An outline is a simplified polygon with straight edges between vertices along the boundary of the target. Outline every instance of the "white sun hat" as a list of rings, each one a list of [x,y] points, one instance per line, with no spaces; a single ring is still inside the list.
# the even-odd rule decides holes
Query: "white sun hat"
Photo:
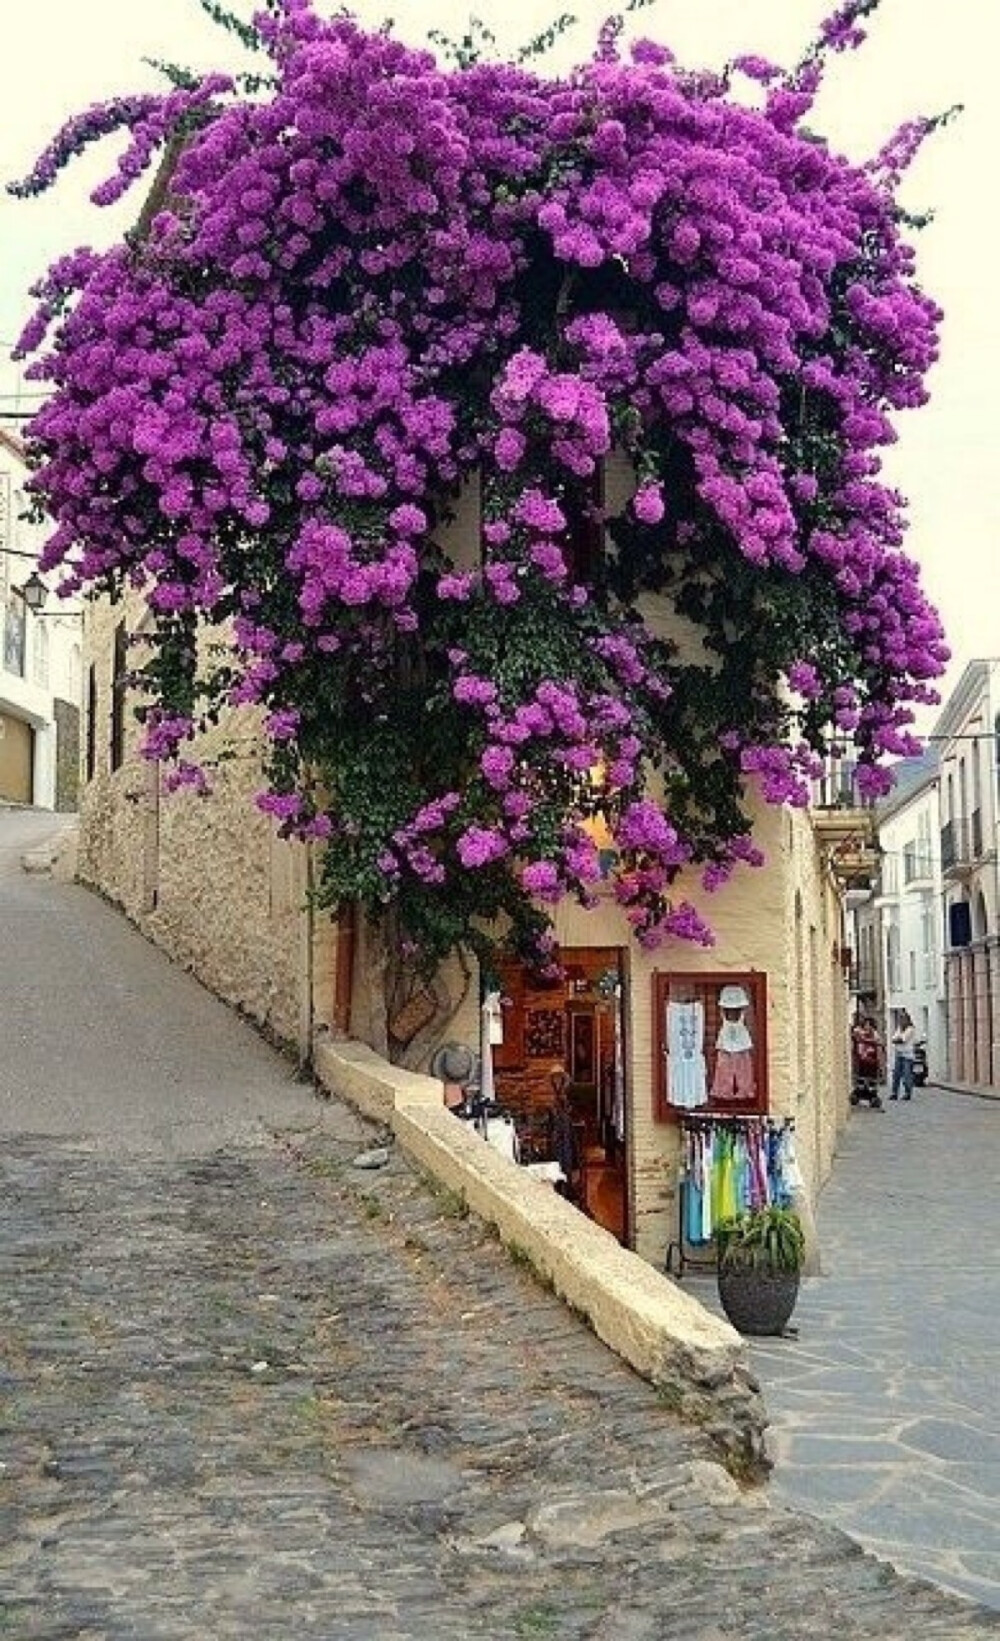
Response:
[[[736,1010],[749,1008],[749,998],[744,988],[740,985],[730,984],[722,988],[719,995],[719,1007],[724,1010]]]

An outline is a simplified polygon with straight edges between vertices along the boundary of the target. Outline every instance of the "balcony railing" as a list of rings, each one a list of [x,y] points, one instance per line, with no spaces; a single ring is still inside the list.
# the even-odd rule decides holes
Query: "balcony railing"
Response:
[[[905,846],[903,854],[903,883],[906,888],[922,885],[933,882],[934,866],[929,850],[929,842],[923,845],[924,853],[920,852],[921,846],[919,842]]]
[[[965,817],[954,818],[944,823],[941,830],[941,861],[943,873],[959,873],[970,870],[983,855],[983,835],[981,811],[977,809],[970,819]]]
[[[825,760],[824,772],[813,784],[812,808],[824,811],[839,810],[873,810],[874,799],[862,795],[857,791],[856,776],[856,760],[846,757],[830,757]]]
[[[877,996],[879,988],[877,971],[872,963],[857,962],[851,966],[850,975],[850,991],[859,996]]]

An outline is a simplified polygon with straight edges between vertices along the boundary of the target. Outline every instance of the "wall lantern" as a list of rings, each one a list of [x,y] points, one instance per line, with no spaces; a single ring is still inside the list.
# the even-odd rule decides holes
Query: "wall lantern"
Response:
[[[33,614],[38,615],[43,609],[48,597],[48,590],[36,571],[33,571],[21,588],[21,592],[25,605]]]

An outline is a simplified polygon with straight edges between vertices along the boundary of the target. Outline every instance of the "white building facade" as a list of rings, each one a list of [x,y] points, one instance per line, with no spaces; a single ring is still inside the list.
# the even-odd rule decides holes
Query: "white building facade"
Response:
[[[945,957],[944,964],[948,1025],[949,1075],[955,1082],[1000,1088],[1000,884],[998,880],[998,821],[1000,817],[1000,657],[971,661],[939,715],[933,738],[940,751],[941,854],[943,883]]]
[[[79,774],[79,736],[82,677],[80,613],[50,597],[45,608],[36,615],[27,606],[22,589],[35,569],[48,528],[26,520],[28,468],[20,441],[0,428],[0,801],[64,810],[75,809]]]
[[[877,995],[882,1018],[877,1021],[887,1042],[903,1009],[913,1020],[919,1039],[925,1040],[931,1079],[946,1074],[948,1062],[948,1019],[944,980],[939,788],[936,755],[931,755],[906,770],[896,792],[879,810],[880,879],[874,903],[877,915],[879,951],[869,939],[866,949],[867,964],[882,979]]]

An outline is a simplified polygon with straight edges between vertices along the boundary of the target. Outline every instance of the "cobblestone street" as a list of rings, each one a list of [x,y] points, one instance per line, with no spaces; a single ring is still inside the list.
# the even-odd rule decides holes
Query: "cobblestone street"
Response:
[[[319,1636],[385,1641],[398,1637],[661,1637],[940,1636],[987,1633],[990,1622],[927,1588],[904,1584],[833,1531],[740,1494],[688,1430],[476,1226],[415,1179],[399,1159],[376,1177],[349,1168],[363,1136],[354,1117],[331,1107],[316,1127],[245,1148],[167,1162],[147,1155],[101,1156],[91,1145],[24,1138],[4,1144],[2,1208],[4,1450],[0,1531],[8,1547],[0,1631],[24,1641]]]
[[[422,1641],[553,1637],[584,1641],[957,1640],[1000,1632],[1000,1616],[893,1573],[834,1529],[742,1490],[718,1465],[699,1430],[687,1427],[446,1195],[429,1188],[396,1152],[379,1172],[352,1166],[373,1132],[345,1107],[315,1100],[256,1037],[84,891],[10,877],[0,881],[6,938],[0,976],[7,996],[31,966],[40,996],[56,975],[45,1041],[5,1010],[0,1146],[0,1634],[21,1641],[267,1641]],[[71,1034],[118,987],[122,998],[113,1033]],[[64,1088],[98,1080],[91,1103],[54,1098]],[[172,1099],[185,1121],[171,1129]]]

